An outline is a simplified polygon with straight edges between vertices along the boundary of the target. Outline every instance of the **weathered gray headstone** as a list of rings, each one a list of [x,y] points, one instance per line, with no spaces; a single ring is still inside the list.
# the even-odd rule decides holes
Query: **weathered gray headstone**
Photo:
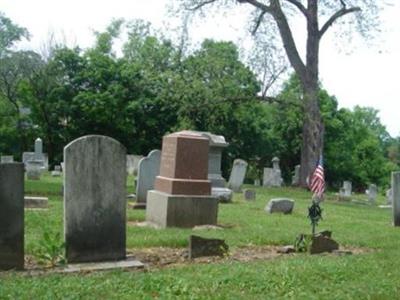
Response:
[[[1,156],[0,161],[2,163],[10,163],[14,162],[14,157],[12,155],[9,155],[5,156]]]
[[[209,256],[223,256],[228,253],[229,247],[225,242],[225,240],[220,239],[216,239],[204,238],[199,236],[191,235],[189,239],[189,259],[193,259],[198,257]]]
[[[132,155],[133,157],[133,175],[137,176],[139,161],[145,156],[140,155]]]
[[[31,160],[26,162],[25,165],[27,177],[28,180],[40,180],[41,174],[43,169],[43,165],[42,161]]]
[[[292,186],[298,186],[300,183],[300,167],[301,167],[300,165],[296,165],[295,167],[294,174],[292,178]]]
[[[126,156],[127,162],[127,167],[126,165],[127,171],[127,172],[129,175],[133,175],[134,173],[134,155],[129,154]]]
[[[279,165],[279,158],[275,157],[272,160],[273,168],[264,168],[263,185],[263,186],[270,187],[280,187],[282,184],[283,180],[281,176],[281,171]]]
[[[43,144],[42,139],[38,138],[35,141],[34,150],[35,156],[35,160],[43,160]]]
[[[261,183],[260,179],[255,179],[254,182],[254,186],[260,186],[261,184]]]
[[[22,163],[5,163],[0,165],[0,270],[17,269],[23,269],[24,265],[24,167]]]
[[[352,185],[351,181],[344,181],[343,184],[344,192],[344,196],[347,197],[351,197],[352,193]]]
[[[256,200],[256,194],[255,190],[249,189],[244,189],[243,192],[244,199],[247,201],[252,201]]]
[[[160,150],[152,150],[147,157],[142,158],[139,162],[136,189],[136,199],[137,204],[141,204],[145,206],[147,198],[147,192],[154,189],[154,184],[156,176],[158,176],[160,172],[161,152]]]
[[[64,175],[64,206],[66,255],[68,262],[89,262],[124,259],[126,254],[126,148],[117,141],[109,137],[96,135],[91,135],[76,139],[64,148],[64,160],[65,164]]]
[[[275,212],[281,213],[288,214],[292,213],[294,206],[294,200],[283,198],[276,198],[270,200],[264,210],[268,213],[277,213]]]
[[[61,169],[62,173],[64,170],[64,166],[65,166],[64,162],[62,162],[60,163]]]
[[[351,201],[351,197],[347,196],[346,195],[345,190],[342,186],[339,190],[338,197],[338,201]]]
[[[51,173],[52,177],[60,177],[62,172],[61,171],[61,167],[59,166],[55,166],[53,171]]]
[[[400,172],[393,172],[391,181],[393,200],[393,208],[394,226],[400,226]]]
[[[392,190],[391,188],[387,190],[386,193],[387,203],[388,205],[392,205],[393,203],[393,195]]]
[[[368,201],[372,204],[373,204],[377,201],[376,200],[378,193],[378,189],[376,185],[375,184],[371,184],[369,185],[368,194]]]
[[[235,192],[239,192],[241,191],[241,187],[244,181],[246,173],[247,167],[247,162],[241,159],[235,159],[231,172],[228,184],[228,187],[234,191]]]

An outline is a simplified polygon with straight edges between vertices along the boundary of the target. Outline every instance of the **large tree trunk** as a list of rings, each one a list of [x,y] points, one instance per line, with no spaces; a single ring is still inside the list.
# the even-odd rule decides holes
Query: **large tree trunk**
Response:
[[[318,98],[319,84],[318,66],[319,62],[319,45],[320,39],[318,21],[318,2],[314,0],[308,0],[307,32],[306,70],[305,76],[301,79],[303,90],[304,116],[303,120],[301,161],[300,178],[300,185],[304,187],[308,187],[308,180],[315,168],[319,158],[322,153],[323,143],[323,128],[319,104]]]
[[[318,90],[311,87],[304,87],[304,112],[302,144],[301,158],[300,181],[300,185],[304,187],[308,187],[308,179],[314,170],[322,151],[323,143],[323,126],[320,111],[318,100]]]

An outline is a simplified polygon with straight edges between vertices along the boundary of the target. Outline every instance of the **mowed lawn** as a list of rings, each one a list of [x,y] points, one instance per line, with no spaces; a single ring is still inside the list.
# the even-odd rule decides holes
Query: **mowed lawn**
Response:
[[[400,228],[392,227],[392,212],[388,209],[333,201],[335,196],[328,194],[328,199],[323,204],[323,219],[318,230],[333,230],[333,238],[343,246],[370,249],[362,254],[344,256],[296,254],[268,260],[256,260],[246,263],[229,260],[211,264],[189,264],[161,269],[151,269],[147,271],[113,271],[66,275],[60,274],[29,276],[22,272],[0,272],[0,299],[168,299],[172,298],[187,299],[400,299]],[[270,189],[256,188],[258,199],[254,202],[244,202],[242,194],[235,194],[233,204],[220,204],[218,220],[221,225],[228,225],[225,230],[207,230],[171,229],[161,230],[131,226],[127,226],[127,248],[171,247],[176,248],[187,247],[189,235],[193,233],[198,235],[225,239],[231,249],[262,245],[285,245],[293,243],[297,234],[311,231],[306,209],[310,203],[310,193],[299,189],[289,188]],[[63,206],[61,194],[62,179],[46,175],[40,182],[26,181],[25,188],[27,195],[45,195],[49,197],[49,209],[45,211],[26,210],[25,221],[25,246],[27,255],[34,255],[46,231],[52,235],[63,232]],[[267,201],[275,197],[289,197],[296,201],[294,213],[290,215],[268,215],[263,211]],[[144,221],[145,211],[128,210],[128,221]],[[128,192],[133,192],[133,178],[128,178]],[[384,204],[385,198],[380,195],[379,204]],[[359,200],[367,197],[358,194]]]

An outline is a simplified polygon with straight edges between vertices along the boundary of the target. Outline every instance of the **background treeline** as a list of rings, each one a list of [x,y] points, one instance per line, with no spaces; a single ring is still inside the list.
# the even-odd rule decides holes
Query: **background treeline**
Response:
[[[238,48],[233,43],[205,40],[199,48],[189,54],[184,54],[181,47],[160,36],[151,33],[148,26],[140,22],[129,22],[121,53],[116,54],[113,49],[113,43],[120,34],[122,22],[115,21],[104,32],[96,33],[96,43],[90,49],[71,48],[61,45],[52,45],[45,57],[31,51],[12,51],[9,46],[13,43],[1,45],[0,60],[0,154],[11,154],[20,159],[22,152],[32,150],[34,139],[40,136],[44,141],[45,149],[53,164],[61,162],[63,147],[75,138],[88,134],[101,134],[111,136],[124,144],[130,153],[146,155],[150,150],[161,147],[161,137],[167,133],[184,129],[207,131],[225,136],[230,145],[224,153],[223,170],[227,176],[233,159],[240,157],[250,162],[248,180],[262,177],[262,168],[270,165],[273,156],[279,156],[285,180],[289,183],[294,166],[299,164],[302,126],[302,113],[300,84],[295,76],[290,77],[275,98],[261,98],[259,94],[261,86],[256,74],[240,60]],[[377,116],[378,111],[372,108],[356,107],[352,110],[338,108],[337,100],[321,88],[320,103],[325,125],[325,143],[324,156],[327,180],[331,186],[337,186],[344,180],[351,180],[356,188],[360,189],[371,183],[388,186],[390,171],[398,168],[400,156],[398,139],[391,138]]]

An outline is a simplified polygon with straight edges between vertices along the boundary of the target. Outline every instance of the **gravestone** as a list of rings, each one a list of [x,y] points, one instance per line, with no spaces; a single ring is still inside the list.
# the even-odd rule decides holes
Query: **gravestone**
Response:
[[[255,190],[249,189],[244,189],[243,192],[244,199],[247,201],[252,201],[256,200],[256,194]]]
[[[156,224],[161,227],[193,227],[199,225],[205,225],[209,224],[213,225],[217,224],[218,202],[216,198],[211,196],[211,183],[208,179],[208,160],[209,140],[197,133],[188,131],[181,131],[163,137],[160,172],[155,181],[154,190],[149,191],[147,196],[146,217],[146,221]]]
[[[378,189],[376,185],[375,184],[371,184],[369,185],[368,194],[368,200],[371,204],[375,204],[378,193]]]
[[[228,187],[231,189],[235,192],[241,192],[241,187],[244,181],[248,165],[247,162],[241,159],[235,159],[233,165],[230,176],[228,184]]]
[[[191,235],[189,238],[189,251],[188,255],[190,259],[207,256],[226,256],[229,250],[229,246],[225,242],[225,240],[219,239],[214,239],[199,237],[201,236]]]
[[[138,172],[139,161],[145,157],[141,155],[136,155],[130,154],[126,156],[127,162],[127,167],[126,165],[127,173],[130,175],[134,175],[136,176]]]
[[[400,172],[392,172],[392,177],[391,181],[393,200],[393,210],[394,226],[398,227],[399,225],[400,227]]]
[[[293,210],[295,202],[291,199],[281,198],[276,198],[270,200],[264,210],[268,213],[278,213],[291,214]]]
[[[23,152],[22,162],[26,165],[28,161],[36,160],[35,159],[35,152]],[[43,167],[42,165],[43,171],[49,169],[48,153],[47,155],[47,153],[43,153],[43,160],[40,161],[43,161]]]
[[[300,183],[300,167],[301,167],[300,165],[296,165],[295,167],[294,174],[292,178],[292,186],[298,186]]]
[[[35,141],[34,149],[34,153],[35,155],[34,159],[39,161],[42,160],[43,160],[43,143],[42,139],[38,138]]]
[[[62,173],[64,170],[64,166],[65,166],[64,162],[61,162],[60,165]]]
[[[43,163],[42,161],[30,160],[25,163],[25,165],[27,177],[28,180],[40,180],[41,175],[43,170]]]
[[[260,186],[261,184],[261,183],[260,179],[255,179],[254,182],[254,186]]]
[[[97,135],[89,135],[74,140],[64,148],[64,160],[65,164],[64,175],[64,213],[66,252],[67,261],[71,263],[82,262],[90,262],[125,259],[126,253],[126,150],[122,144],[109,137]]]
[[[208,178],[211,182],[212,189],[211,192],[212,196],[216,197],[220,203],[228,203],[232,201],[233,194],[231,189],[225,187],[226,181],[222,176],[221,166],[222,158],[222,153],[223,149],[229,145],[225,140],[224,136],[213,134],[209,132],[191,131],[201,135],[209,140],[208,168]]]
[[[156,178],[159,174],[160,170],[161,156],[161,150],[152,150],[147,157],[142,158],[139,163],[138,168],[138,172],[136,188],[136,204],[142,207],[146,208],[147,196],[147,191],[154,189],[154,183]]]
[[[60,177],[62,172],[61,171],[61,167],[59,166],[55,166],[53,171],[51,173],[52,176],[55,177]]]
[[[272,160],[273,168],[264,168],[263,185],[263,186],[268,187],[281,187],[283,180],[281,176],[281,171],[279,165],[279,158],[275,157]]]
[[[127,172],[129,175],[133,175],[134,173],[134,156],[130,154],[126,156],[127,164],[126,169],[127,167]]]
[[[390,189],[389,189],[386,191],[387,205],[392,205],[393,203],[393,195],[391,187]]]
[[[14,157],[12,155],[9,155],[5,156],[1,156],[0,161],[2,163],[10,163],[14,162]]]
[[[0,270],[17,269],[23,269],[24,265],[24,167],[22,163],[2,163],[0,166]]]
[[[344,196],[347,197],[351,197],[352,193],[352,185],[351,181],[344,181],[343,184],[344,192]]]

